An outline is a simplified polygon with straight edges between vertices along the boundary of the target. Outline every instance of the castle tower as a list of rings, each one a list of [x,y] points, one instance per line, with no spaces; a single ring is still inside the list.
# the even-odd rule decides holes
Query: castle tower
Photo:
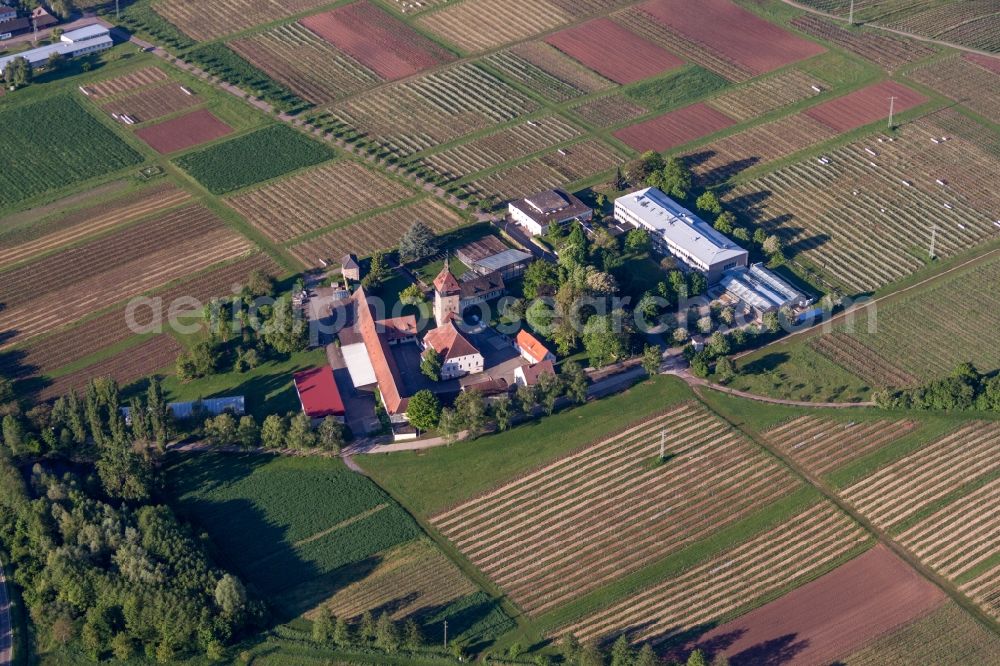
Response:
[[[442,326],[454,316],[461,317],[461,287],[458,281],[450,271],[449,261],[446,257],[444,267],[434,281],[435,294],[434,299],[434,315],[437,326]]]

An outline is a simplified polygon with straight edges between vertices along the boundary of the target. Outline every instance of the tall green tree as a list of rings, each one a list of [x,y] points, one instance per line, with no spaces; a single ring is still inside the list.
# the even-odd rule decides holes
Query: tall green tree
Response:
[[[399,253],[402,261],[413,261],[423,259],[437,253],[437,245],[435,235],[423,222],[417,221],[406,231],[399,243]]]
[[[441,415],[442,408],[439,400],[433,392],[427,389],[423,389],[414,394],[409,400],[407,408],[407,416],[411,424],[420,430],[425,431],[433,429],[438,425]]]

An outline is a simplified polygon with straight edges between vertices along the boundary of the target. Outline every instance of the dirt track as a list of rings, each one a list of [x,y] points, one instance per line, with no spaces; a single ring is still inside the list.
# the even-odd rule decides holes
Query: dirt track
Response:
[[[937,608],[948,597],[941,590],[926,580],[882,544],[830,573],[736,620],[714,629],[698,641],[708,652],[725,654],[733,665],[792,663],[797,664],[828,664],[873,640]]]

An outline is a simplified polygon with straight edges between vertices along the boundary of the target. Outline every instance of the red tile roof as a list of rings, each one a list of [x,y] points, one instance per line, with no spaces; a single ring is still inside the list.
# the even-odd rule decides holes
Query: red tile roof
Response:
[[[331,368],[327,366],[298,372],[294,376],[294,382],[303,410],[308,417],[315,419],[324,418],[328,416],[345,416],[345,408]]]
[[[479,350],[466,338],[460,332],[451,320],[443,325],[428,332],[424,339],[425,343],[429,345],[440,354],[445,361],[456,358],[477,354]]]
[[[543,375],[556,375],[554,364],[550,361],[543,361],[526,367],[521,368],[525,381],[528,386],[532,386],[538,383],[538,379]]]
[[[404,390],[397,365],[389,347],[386,336],[379,334],[381,324],[374,319],[374,307],[368,303],[365,291],[362,286],[353,295],[356,305],[357,325],[359,329],[374,370],[384,406],[389,415],[405,413],[408,400],[403,394]]]
[[[382,320],[377,322],[379,332],[390,342],[415,336],[418,332],[416,319],[414,315],[408,315],[406,316]]]
[[[551,353],[546,346],[526,330],[522,329],[516,336],[516,343],[519,349],[530,356],[533,363],[539,363],[545,360],[546,355]]]
[[[444,294],[452,294],[461,291],[461,286],[455,276],[451,273],[447,261],[442,270],[434,280],[434,286],[437,291]]]

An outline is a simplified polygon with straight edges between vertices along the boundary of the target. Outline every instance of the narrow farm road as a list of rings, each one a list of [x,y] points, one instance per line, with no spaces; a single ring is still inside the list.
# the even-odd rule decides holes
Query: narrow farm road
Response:
[[[13,653],[13,639],[11,613],[11,606],[6,586],[6,582],[3,569],[2,561],[0,561],[0,666],[8,666],[12,663]]]
[[[838,409],[868,407],[876,406],[874,402],[814,402],[775,398],[729,388],[695,376],[688,369],[671,371],[664,374],[671,374],[680,378],[694,388],[705,388],[730,395],[760,402],[779,405],[810,408],[829,408]]]
[[[915,34],[904,31],[883,26],[873,23],[864,23],[865,26],[916,40],[921,42],[939,45],[953,48],[971,53],[997,57],[995,53]],[[803,4],[794,0],[781,0],[786,4],[813,14],[846,23],[847,19],[841,16]]]

